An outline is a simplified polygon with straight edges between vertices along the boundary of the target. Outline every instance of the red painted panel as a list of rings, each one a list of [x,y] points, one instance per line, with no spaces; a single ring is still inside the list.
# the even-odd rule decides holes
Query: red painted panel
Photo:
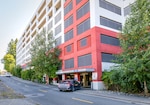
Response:
[[[64,4],[64,8],[65,7],[73,0],[66,0]]]
[[[72,40],[67,41],[61,45],[59,46],[62,50],[62,53],[60,57],[63,61],[62,71],[63,70],[65,70],[64,67],[64,60],[72,58],[74,58],[74,68],[71,69],[74,69],[89,68],[94,68],[98,75],[98,79],[95,81],[101,81],[102,72],[101,57],[101,52],[111,53],[113,54],[117,54],[121,52],[121,48],[117,46],[114,46],[106,44],[101,43],[100,38],[100,34],[105,34],[109,36],[116,37],[118,37],[118,33],[102,28],[96,26],[79,35],[77,35],[77,25],[81,24],[83,21],[89,18],[90,18],[90,12],[89,12],[79,19],[77,21],[76,17],[76,13],[77,9],[81,8],[81,6],[85,4],[88,0],[82,0],[77,6],[75,0],[73,0],[73,8],[68,14],[64,16],[64,19],[66,19],[71,15],[73,14],[73,24],[68,27],[65,30],[64,28],[64,33],[65,33],[71,29],[73,28],[74,36]],[[92,55],[92,65],[90,66],[81,67],[79,68],[78,65],[78,56],[79,56],[83,55],[91,53]],[[79,43],[80,43],[79,41],[86,36],[88,39],[88,45],[84,47],[81,47]],[[73,51],[70,52],[72,53],[67,53],[65,49],[66,46],[70,44],[72,44]],[[68,5],[68,3],[72,0],[67,0],[64,5],[64,6]],[[68,69],[67,70],[71,70],[69,69]]]
[[[62,56],[59,58],[63,59],[63,61],[67,59],[74,58],[74,68],[71,69],[75,69],[90,68],[94,68],[96,73],[98,73],[98,77],[97,81],[101,81],[102,71],[101,66],[102,68],[101,61],[101,52],[111,53],[113,54],[117,54],[121,52],[121,48],[117,46],[114,46],[106,44],[100,43],[100,35],[101,33],[105,34],[109,34],[110,36],[117,37],[117,33],[112,31],[97,27],[94,27],[89,30],[77,36],[73,36],[75,37],[70,41],[68,41],[58,47],[62,48],[60,49],[65,49],[66,46],[72,43],[75,43],[71,46],[74,47],[74,51],[71,53],[66,54],[65,50],[62,51]],[[78,56],[84,55],[89,53],[93,54],[92,55],[92,65],[90,66],[78,67]],[[91,43],[87,46],[89,47],[80,48],[79,43],[79,42],[82,38],[86,37],[88,38],[88,43]],[[62,69],[65,70],[64,67],[64,62],[63,65]],[[90,33],[91,35],[88,34]],[[69,70],[68,68],[67,70]]]
[[[69,52],[67,52],[67,46],[70,46],[68,45],[64,47],[65,51],[64,49],[64,54],[66,55],[70,54],[74,52],[74,44],[72,44],[74,43],[70,44],[71,48],[71,51]]]
[[[81,50],[85,49],[91,46],[91,36],[85,36],[87,37],[83,37],[86,38],[87,41],[87,45],[82,47],[81,45],[80,47],[81,40],[83,39],[82,37],[82,39],[78,40],[77,45],[77,49],[78,51]]]

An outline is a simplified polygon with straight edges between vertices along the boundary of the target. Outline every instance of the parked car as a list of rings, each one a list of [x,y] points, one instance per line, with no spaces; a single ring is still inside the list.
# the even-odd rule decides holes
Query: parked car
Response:
[[[12,75],[8,72],[4,75],[7,77],[11,77]]]
[[[77,90],[81,88],[81,84],[77,81],[73,79],[69,79],[65,80],[59,83],[58,86],[59,90],[62,91],[73,91]]]

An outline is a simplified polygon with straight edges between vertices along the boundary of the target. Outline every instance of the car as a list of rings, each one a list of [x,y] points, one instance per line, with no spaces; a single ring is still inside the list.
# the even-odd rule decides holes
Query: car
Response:
[[[73,93],[73,91],[81,89],[81,84],[77,81],[73,79],[69,79],[61,81],[58,85],[58,89],[61,91],[72,91]]]
[[[7,77],[11,77],[12,75],[11,74],[7,72],[5,75]]]

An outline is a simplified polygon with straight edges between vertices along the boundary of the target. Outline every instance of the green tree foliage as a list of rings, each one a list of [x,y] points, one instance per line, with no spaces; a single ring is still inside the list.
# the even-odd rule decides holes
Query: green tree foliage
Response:
[[[131,13],[130,17],[127,20],[124,27],[121,37],[121,44],[123,51],[123,52],[121,55],[121,57],[123,61],[122,68],[127,71],[132,72],[133,76],[132,75],[131,79],[137,80],[142,84],[145,94],[147,94],[148,93],[147,82],[150,78],[150,59],[149,61],[150,55],[150,46],[149,48],[150,43],[149,38],[150,40],[150,29],[149,31],[150,25],[150,1],[146,0],[137,0],[133,6],[132,5]]]
[[[150,59],[149,61],[150,55],[150,30],[150,1],[148,0],[136,0],[136,2],[132,5],[131,12],[125,23],[125,25],[120,36],[121,48],[122,46],[123,51],[118,57],[118,63],[120,64],[118,68],[116,68],[120,70],[119,71],[113,72],[108,76],[114,83],[116,83],[114,78],[111,78],[111,76],[119,76],[119,77],[118,81],[121,82],[117,85],[119,85],[120,89],[124,89],[125,91],[136,92],[144,91],[145,95],[149,94],[148,93],[148,89],[150,89],[149,85],[150,73]],[[118,74],[115,73],[118,72]]]
[[[4,65],[4,69],[8,70],[9,72],[13,72],[12,71],[14,68],[16,64],[16,45],[18,40],[17,39],[15,40],[11,39],[11,40],[8,45],[7,52],[4,56],[3,61]]]
[[[18,41],[17,39],[15,40],[11,39],[11,40],[8,45],[7,54],[9,54],[13,55],[16,60],[16,45]]]
[[[30,51],[31,55],[31,67],[33,67],[35,71],[36,75],[40,76],[40,77],[44,75],[42,74],[47,74],[48,76],[52,78],[56,76],[56,72],[58,69],[58,68],[61,64],[61,60],[59,58],[60,52],[61,52],[59,48],[53,46],[55,46],[55,41],[52,34],[46,34],[45,30],[44,29],[41,33],[36,36],[33,43],[32,43]]]
[[[12,70],[15,66],[15,61],[14,56],[10,54],[6,54],[4,57],[4,63],[5,61],[4,69],[5,69],[10,72],[12,72]]]

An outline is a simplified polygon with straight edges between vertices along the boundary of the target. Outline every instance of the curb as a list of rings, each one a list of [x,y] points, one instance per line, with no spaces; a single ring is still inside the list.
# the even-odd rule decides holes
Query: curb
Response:
[[[100,96],[105,98],[109,98],[114,100],[123,101],[130,103],[135,103],[133,104],[139,103],[137,104],[141,103],[140,104],[150,105],[150,99],[148,98],[141,97],[127,96],[120,95],[120,96],[116,94],[110,93],[105,93],[107,94],[103,93],[100,93],[100,91],[95,91],[89,90],[85,92],[85,91],[80,92],[83,93],[90,95]]]

